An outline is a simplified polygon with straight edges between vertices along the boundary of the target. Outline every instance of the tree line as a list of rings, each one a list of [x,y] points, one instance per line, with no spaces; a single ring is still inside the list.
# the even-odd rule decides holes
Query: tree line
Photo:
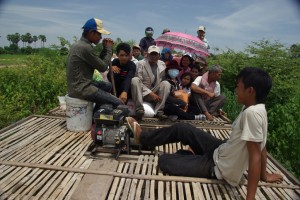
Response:
[[[19,34],[20,33],[17,33],[13,34],[9,34],[7,35],[7,39],[10,43],[10,45],[14,45],[19,46],[18,44],[21,40],[23,43],[23,48],[34,42],[36,48],[36,43],[39,39],[41,42],[41,48],[44,47],[44,44],[46,41],[47,40],[45,35],[38,35],[40,36],[33,35],[32,37],[31,33],[27,33],[23,35]]]

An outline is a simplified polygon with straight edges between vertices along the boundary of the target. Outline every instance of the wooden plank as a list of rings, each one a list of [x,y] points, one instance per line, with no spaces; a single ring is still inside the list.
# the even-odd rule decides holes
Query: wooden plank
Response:
[[[208,189],[212,200],[216,200],[216,195],[212,184],[207,184],[207,187]]]
[[[30,167],[36,167],[46,169],[54,170],[67,171],[81,173],[87,173],[92,174],[117,176],[121,177],[130,178],[135,178],[147,180],[157,180],[170,181],[191,182],[198,182],[212,184],[226,184],[224,180],[209,179],[203,178],[186,177],[172,176],[168,176],[146,175],[129,175],[126,173],[121,173],[106,171],[83,169],[64,167],[41,164],[29,163],[24,163],[9,161],[1,161],[0,159],[0,164],[9,165],[19,166]],[[267,186],[277,188],[283,188],[296,189],[300,188],[299,186],[293,185],[280,184],[266,183],[259,183],[259,186]],[[243,186],[247,184],[248,183],[240,183],[241,185],[239,186]],[[148,155],[144,156],[147,157]]]
[[[3,133],[9,131],[9,130],[14,131],[20,128],[21,124],[23,125],[27,123],[30,123],[32,119],[33,121],[35,118],[35,117],[31,115],[32,116],[29,116],[25,118],[18,121],[17,122],[5,127],[0,130],[0,139],[1,141],[1,137]]]
[[[145,181],[145,188],[144,199],[150,199],[150,181],[151,180],[147,179]],[[145,159],[146,162],[143,164],[146,166],[147,172],[146,170],[146,175],[150,175],[151,173],[150,169],[151,171],[151,169],[148,168],[150,167],[149,164],[150,161],[152,165],[152,162],[150,158],[148,157],[150,156],[145,157],[147,156],[144,157],[148,159],[147,160]]]
[[[155,195],[155,180],[151,180],[150,183],[150,200],[154,200],[157,199]],[[150,172],[147,174],[152,175],[153,173],[153,168],[155,168],[154,161],[155,163],[154,156],[152,155],[150,155],[150,159],[148,172]]]
[[[120,180],[120,178],[119,177],[116,177],[113,179],[113,183],[111,189],[109,193],[108,200],[113,200],[115,198],[116,192],[117,191]],[[121,173],[123,168],[124,164],[122,161],[121,163],[119,163],[118,167],[117,172]]]
[[[295,190],[287,189],[285,189],[285,191],[289,196],[291,199],[295,199],[299,198],[300,193],[298,190],[298,196]]]
[[[166,181],[168,182],[158,181],[158,189],[157,187],[158,193],[158,199],[161,200],[165,199],[170,200],[171,197],[170,192],[170,182]],[[156,168],[158,164],[158,156],[156,155],[154,159],[154,164],[153,173],[155,176],[158,172],[158,175],[160,176],[163,176],[163,174],[161,170]],[[158,171],[157,173],[157,169]],[[165,188],[164,186],[165,184]]]
[[[71,197],[72,200],[93,199],[105,199],[108,192],[110,188],[113,178],[112,176],[99,175],[89,174],[85,174],[79,185]],[[109,159],[103,159],[99,160],[95,160],[93,161],[88,169],[98,170],[116,171],[118,164],[119,163],[115,160]]]
[[[29,147],[28,143],[32,143],[33,142],[35,137],[45,137],[45,133],[44,135],[43,132],[47,133],[47,124],[50,123],[45,121],[41,124],[33,124],[36,126],[32,126],[31,125],[30,130],[22,130],[22,129],[12,135],[1,142],[1,146],[3,145],[6,149],[0,153],[0,158],[5,158],[4,156],[10,155],[13,152],[28,146]],[[57,121],[53,123],[50,124],[54,126],[55,126],[57,122]]]
[[[138,179],[133,179],[131,183],[129,194],[129,198],[127,199],[131,200],[135,200],[135,196],[138,182]],[[134,174],[139,174],[141,170],[142,160],[143,162],[143,157],[141,156],[139,156],[138,161],[135,168]]]
[[[185,199],[192,199],[192,195],[191,190],[190,183],[184,183],[184,189],[185,195]]]
[[[193,182],[191,183],[192,185],[193,192],[193,196],[194,198],[192,199],[199,200],[201,199],[200,194],[200,183],[198,186],[197,183]],[[201,198],[204,199],[204,198],[205,197]]]
[[[234,199],[241,199],[241,197],[237,189],[238,188],[233,187],[228,184],[227,184],[225,185],[224,185],[229,194],[229,196],[233,198],[234,196]]]
[[[171,199],[180,199],[177,197],[176,188],[176,183],[177,182],[173,181],[171,183]]]
[[[170,187],[171,183],[168,181],[166,182],[165,183],[165,189],[162,189],[162,193],[163,192],[165,191],[166,192],[162,194],[165,194],[165,198],[166,200],[170,200],[171,198],[171,193],[170,189],[171,191]],[[162,197],[163,197],[163,195],[159,195]],[[165,182],[159,181],[163,183]]]
[[[227,200],[231,199],[224,185],[217,185],[220,187],[223,198],[224,199],[225,198]]]
[[[30,194],[34,194],[34,197],[38,199],[39,198],[43,196],[43,195],[47,196],[48,195],[47,192],[52,183],[54,184],[57,178],[62,172],[63,171],[51,170],[47,170],[46,173],[47,173],[46,177],[35,186],[32,193]],[[80,165],[86,160],[84,159],[86,158],[82,157],[80,159]],[[37,194],[34,193],[38,192],[37,193]]]
[[[5,177],[5,179],[3,182],[2,179],[0,185],[4,185],[3,186],[3,187],[1,186],[2,192],[5,192],[7,196],[8,196],[12,195],[17,188],[13,187],[18,184],[26,174],[30,173],[31,169],[29,168],[21,168],[21,169],[17,171],[18,172],[12,174],[11,176]]]
[[[25,182],[26,180],[27,185],[25,185],[23,184],[22,188],[19,189],[22,190],[20,189],[24,190],[25,188],[23,186],[27,187],[29,183],[30,184],[31,183],[33,179],[27,180],[32,177],[37,177],[35,176],[42,177],[38,175],[33,175],[38,172],[38,173],[42,173],[41,172],[40,170],[33,169],[35,170],[31,171],[33,172],[27,175],[29,176],[25,177],[21,180]],[[49,190],[51,189],[47,188],[48,191],[51,191]],[[56,179],[56,181],[58,180],[60,179]],[[30,177],[28,178],[26,177]],[[28,192],[28,189],[27,190]]]
[[[184,195],[183,186],[182,182],[177,182],[177,187],[178,195],[178,199],[185,199]]]
[[[84,147],[85,145],[85,143],[81,143],[81,145],[79,145],[75,148],[74,149],[70,148],[69,149],[76,152],[75,153],[74,155],[72,152],[68,152],[68,157],[69,157],[73,155],[77,158],[75,160],[69,160],[68,162],[64,163],[67,157],[62,157],[55,163],[53,164],[59,165],[64,164],[70,167],[75,166],[73,167],[78,167],[82,168],[81,163],[85,161],[85,157],[84,159],[82,156],[84,153],[86,147]],[[23,195],[30,191],[33,187],[33,185],[37,185],[42,182],[47,181],[47,176],[52,176],[50,175],[54,173],[52,170],[51,172],[47,171],[40,170],[34,169],[32,173],[29,176],[30,179],[25,183],[29,184],[25,190],[22,195]],[[37,189],[36,187],[34,190],[29,193],[33,194],[35,189],[36,191]],[[55,181],[60,180],[61,180],[61,178],[60,178]],[[49,173],[46,177],[46,174],[49,172]],[[38,177],[38,181],[36,178],[34,177]],[[78,161],[81,160],[83,161]],[[66,172],[62,173],[63,174]]]
[[[214,184],[213,185],[212,184],[213,188],[214,193],[215,191],[216,199],[220,200],[224,199],[222,197],[222,189],[220,192],[218,185]]]
[[[68,176],[70,176],[70,178],[67,178],[63,180],[57,189],[51,197],[52,198],[59,199],[63,199],[64,197],[68,197],[68,199],[70,199],[72,194],[74,193],[77,188],[79,184],[75,184],[77,183],[77,180],[82,180],[84,174],[76,173],[68,173]],[[91,159],[87,159],[83,165],[82,167],[84,168],[88,168],[91,164],[93,160]],[[71,187],[74,186],[73,188]]]
[[[140,180],[138,185],[136,194],[135,199],[144,199],[141,197],[142,193],[141,195],[142,191],[142,188],[144,184],[144,180]],[[148,160],[148,155],[144,155],[146,156],[143,156],[143,164],[142,168],[141,175],[146,175],[146,172]]]
[[[120,199],[121,197],[121,196],[125,182],[126,178],[121,178],[119,184],[118,189],[117,187],[117,192],[115,198],[116,199]],[[127,173],[129,166],[128,162],[127,164],[126,162],[124,165],[123,171],[122,169],[123,174],[124,172]]]
[[[204,192],[206,199],[211,199],[211,197],[209,193],[209,191],[207,185],[208,184],[202,184]]]
[[[128,199],[129,191],[132,180],[133,179],[127,178],[125,184],[122,194],[122,198],[120,199],[124,200]],[[130,164],[128,174],[133,174],[134,170],[135,164],[131,163]]]

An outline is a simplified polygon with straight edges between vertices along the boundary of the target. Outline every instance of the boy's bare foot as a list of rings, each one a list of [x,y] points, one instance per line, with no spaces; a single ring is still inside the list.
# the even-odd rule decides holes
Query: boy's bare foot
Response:
[[[140,126],[136,120],[134,118],[130,117],[126,117],[126,120],[128,125],[134,136],[134,137],[136,144],[140,144],[140,135],[142,131],[141,127]]]
[[[207,120],[212,121],[213,121],[214,118],[213,117],[209,112],[204,112],[205,117],[206,115]]]

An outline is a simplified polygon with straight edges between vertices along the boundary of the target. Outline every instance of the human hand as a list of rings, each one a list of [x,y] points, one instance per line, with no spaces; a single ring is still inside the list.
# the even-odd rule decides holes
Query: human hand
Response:
[[[154,102],[160,102],[161,100],[160,96],[159,96],[153,92],[152,92],[149,94],[151,98]]]
[[[211,98],[213,98],[215,95],[215,93],[211,92],[207,92],[207,95]]]
[[[104,38],[102,44],[103,42],[103,46],[106,47],[112,47],[114,44],[113,40],[110,38]]]
[[[126,103],[128,96],[127,97],[127,92],[122,92],[119,97],[119,99],[125,103]]]
[[[112,72],[118,74],[119,74],[121,69],[120,68],[116,66],[112,66]]]
[[[276,182],[282,182],[283,180],[283,176],[279,174],[273,174],[267,173],[265,177],[262,178],[263,181],[271,183]]]

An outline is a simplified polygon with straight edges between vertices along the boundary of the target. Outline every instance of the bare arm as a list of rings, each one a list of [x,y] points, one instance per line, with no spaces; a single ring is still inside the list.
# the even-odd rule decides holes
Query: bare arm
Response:
[[[266,171],[267,161],[267,151],[265,146],[261,153],[261,173],[260,180],[267,182],[280,182],[284,179],[283,178],[280,174],[270,174]]]
[[[196,84],[192,83],[191,87],[191,91],[196,92],[194,93],[204,94],[208,95],[210,97],[214,97],[215,95],[215,94],[204,89],[202,89],[202,88],[197,86]]]
[[[248,176],[247,195],[247,200],[254,200],[258,184],[259,178],[260,180],[261,168],[261,161],[262,161],[260,149],[260,143],[255,142],[247,141],[247,146],[249,157]]]

